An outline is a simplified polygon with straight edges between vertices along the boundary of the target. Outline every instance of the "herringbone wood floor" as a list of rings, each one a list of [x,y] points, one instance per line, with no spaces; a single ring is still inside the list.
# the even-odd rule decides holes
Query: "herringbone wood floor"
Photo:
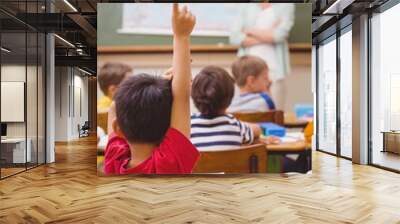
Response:
[[[94,139],[86,139],[79,142],[57,146],[57,163],[40,167],[7,179],[0,181],[0,223],[178,223],[386,223],[400,223],[400,175],[375,168],[366,166],[353,165],[348,161],[317,152],[313,153],[313,174],[291,176],[271,175],[208,177],[184,177],[96,177],[96,149]]]

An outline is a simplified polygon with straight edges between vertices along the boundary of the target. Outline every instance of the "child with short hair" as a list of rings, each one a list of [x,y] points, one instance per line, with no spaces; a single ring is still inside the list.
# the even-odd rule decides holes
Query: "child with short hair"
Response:
[[[191,79],[190,56],[190,36],[195,23],[195,17],[185,8],[179,9],[177,3],[173,3],[172,24],[174,36],[173,51],[173,74],[172,81],[167,79],[146,74],[141,74],[130,77],[121,84],[114,98],[115,102],[116,119],[112,122],[114,133],[112,133],[105,151],[105,166],[104,170],[106,174],[127,174],[131,173],[152,174],[190,174],[200,154],[189,140],[190,132],[190,85]]]
[[[275,105],[273,101],[270,96],[270,88],[271,82],[269,78],[268,70],[268,66],[261,58],[254,56],[242,56],[235,61],[232,65],[232,73],[238,86],[240,90],[240,94],[234,97],[233,101],[228,110],[229,112],[233,113],[260,112],[265,112],[271,110],[275,110]]]
[[[97,107],[99,111],[103,111],[109,109],[112,103],[113,97],[119,85],[128,75],[132,73],[132,68],[126,64],[118,63],[112,63],[110,62],[105,64],[101,67],[100,71],[97,77],[100,88],[104,95],[101,99],[99,99],[97,103]]]
[[[192,86],[192,98],[196,108],[201,112],[198,114],[193,114],[191,118],[191,142],[197,147],[199,151],[218,151],[229,150],[244,144],[252,144],[256,138],[260,137],[261,129],[257,124],[252,124],[239,121],[231,115],[226,113],[226,110],[230,104],[234,93],[234,81],[225,69],[215,66],[207,66],[201,70],[194,80]],[[268,138],[263,141],[268,144],[276,142],[276,138]]]

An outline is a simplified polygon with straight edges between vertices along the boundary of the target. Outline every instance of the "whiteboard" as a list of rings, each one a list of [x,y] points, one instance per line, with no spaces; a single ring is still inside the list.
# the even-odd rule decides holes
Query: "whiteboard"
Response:
[[[24,122],[24,97],[25,93],[24,82],[1,82],[1,122]]]
[[[171,12],[172,4],[164,3],[154,4],[156,3],[124,3],[123,8],[123,14],[122,27],[119,31],[119,33],[131,33],[140,34],[171,35],[172,33],[171,20]],[[186,3],[186,4],[193,14],[196,15],[196,25],[192,35],[197,36],[229,36],[232,24],[232,23],[239,14],[240,7],[237,4],[229,3],[209,4],[205,3]]]

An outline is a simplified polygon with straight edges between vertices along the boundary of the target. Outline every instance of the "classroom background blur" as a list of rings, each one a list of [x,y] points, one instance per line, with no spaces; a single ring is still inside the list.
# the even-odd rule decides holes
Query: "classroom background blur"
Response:
[[[281,42],[270,44],[263,43],[256,46],[264,46],[258,52],[268,65],[273,87],[275,82],[283,86],[284,93],[279,93],[278,97],[285,96],[278,110],[270,111],[267,118],[263,116],[250,117],[233,114],[240,120],[254,123],[271,122],[281,125],[278,129],[295,128],[291,134],[281,135],[283,144],[269,149],[268,159],[264,161],[266,153],[264,146],[252,149],[232,150],[232,160],[223,163],[239,165],[240,169],[228,170],[214,166],[223,162],[211,162],[217,157],[218,149],[209,154],[203,152],[201,158],[194,172],[232,172],[236,173],[259,172],[265,172],[262,167],[257,171],[251,168],[253,163],[249,162],[248,156],[261,151],[259,164],[268,165],[267,172],[288,172],[284,166],[285,156],[289,150],[291,154],[295,154],[296,167],[292,171],[307,172],[311,169],[310,145],[313,128],[311,124],[306,135],[303,129],[313,117],[313,102],[311,64],[311,4],[286,4],[274,3],[266,6],[274,9],[263,11],[264,3],[244,3],[240,6],[232,3],[208,4],[191,3],[187,6],[196,17],[196,25],[191,37],[192,77],[196,76],[202,68],[211,65],[219,66],[225,69],[231,74],[231,65],[238,57],[238,53],[246,52],[251,55],[259,54],[249,53],[250,47],[246,49],[239,49],[239,44],[233,45],[244,36],[245,29],[258,27],[258,13],[270,12],[262,15],[271,20],[275,19],[287,28],[276,30],[270,33],[283,33]],[[98,58],[97,62],[98,72],[105,63],[121,63],[131,66],[134,74],[146,73],[160,75],[172,66],[172,31],[170,19],[171,4],[114,3],[98,5],[98,46]],[[103,152],[107,141],[106,133],[108,120],[105,111],[98,111],[98,130],[99,142],[98,173],[102,175]],[[103,99],[104,94],[98,86],[98,99]],[[192,101],[191,106],[191,113],[198,113]],[[295,9],[288,18],[286,9]],[[229,158],[228,153],[219,155],[224,159]],[[235,94],[239,94],[239,89],[236,85]],[[276,22],[269,21],[270,25]],[[286,39],[287,29],[289,33]],[[277,69],[281,64],[281,70]],[[290,142],[286,142],[290,138]]]
[[[172,64],[172,39],[170,33],[169,11],[168,4],[122,4],[99,4],[98,13],[102,15],[98,20],[98,69],[107,62],[121,62],[132,66],[135,74],[144,72],[151,74],[162,74]],[[197,23],[192,38],[192,68],[193,78],[203,66],[212,65],[221,66],[230,72],[230,66],[237,56],[238,46],[229,44],[229,37],[233,21],[238,16],[240,5],[227,3],[219,4],[200,4],[189,4],[189,7],[197,17]],[[295,4],[295,20],[288,39],[289,44],[290,72],[285,79],[286,91],[286,101],[283,109],[286,115],[293,116],[296,105],[313,105],[311,70],[311,6],[307,4]],[[98,100],[104,94],[98,89]],[[196,112],[195,108],[192,104],[192,111]]]

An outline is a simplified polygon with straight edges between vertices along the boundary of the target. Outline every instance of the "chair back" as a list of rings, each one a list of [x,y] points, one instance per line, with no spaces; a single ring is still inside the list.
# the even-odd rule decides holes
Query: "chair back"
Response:
[[[99,112],[101,113],[97,113],[97,125],[100,127],[107,133],[107,127],[108,117],[108,113],[106,112]]]
[[[244,146],[238,148],[230,150],[218,151],[208,151],[200,152],[200,158],[195,167],[192,173],[217,173],[221,172],[228,173],[266,173],[266,165],[267,160],[266,155],[266,149],[264,144],[254,144],[256,145]]]
[[[232,113],[233,116],[238,119],[242,121],[253,123],[268,122],[272,122],[279,125],[284,125],[284,115],[283,111],[276,110],[276,111],[259,112],[245,113]]]

